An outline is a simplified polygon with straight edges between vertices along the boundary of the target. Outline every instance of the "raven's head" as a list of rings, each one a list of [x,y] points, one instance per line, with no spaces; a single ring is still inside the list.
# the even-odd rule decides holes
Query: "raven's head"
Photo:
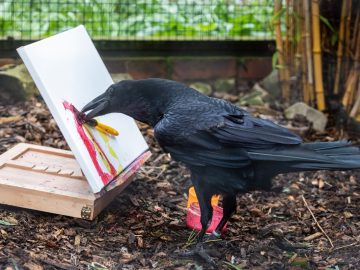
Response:
[[[150,79],[146,80],[141,80],[137,81],[133,80],[124,80],[112,85],[102,94],[95,98],[82,108],[82,112],[84,113],[88,112],[85,117],[89,119],[110,113],[123,113],[141,122],[143,122],[153,126],[161,119],[168,103],[168,99],[166,94],[163,95],[162,85],[159,79]]]
[[[99,116],[114,112],[117,112],[117,107],[121,110],[120,106],[116,106],[116,103],[118,103],[116,96],[121,93],[115,89],[121,89],[121,87],[117,87],[116,84],[113,84],[102,94],[98,96],[88,103],[82,108],[81,112],[84,113],[88,112],[85,116],[90,119]]]

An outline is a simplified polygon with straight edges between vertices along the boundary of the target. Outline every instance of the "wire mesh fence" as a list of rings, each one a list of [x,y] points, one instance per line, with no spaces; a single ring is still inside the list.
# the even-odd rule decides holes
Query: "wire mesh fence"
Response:
[[[10,0],[0,0],[0,40],[37,40],[81,24],[85,25],[93,39],[98,40],[227,40],[264,40],[273,39],[273,1],[267,0],[115,0]]]

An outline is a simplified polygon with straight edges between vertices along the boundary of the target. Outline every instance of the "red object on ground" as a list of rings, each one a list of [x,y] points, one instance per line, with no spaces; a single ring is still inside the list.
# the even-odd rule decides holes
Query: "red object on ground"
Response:
[[[197,231],[200,231],[202,226],[201,227],[200,218],[201,214],[200,213],[200,208],[198,203],[192,203],[188,209],[187,210],[187,217],[186,222],[188,227]],[[212,233],[216,228],[223,216],[223,210],[220,206],[213,205],[213,217],[211,223],[206,232],[207,233]],[[227,225],[226,223],[221,232],[222,235],[226,230]]]

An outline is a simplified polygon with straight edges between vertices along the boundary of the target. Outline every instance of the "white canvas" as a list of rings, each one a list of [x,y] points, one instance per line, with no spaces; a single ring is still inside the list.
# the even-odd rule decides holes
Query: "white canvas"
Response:
[[[94,98],[105,91],[113,82],[110,75],[105,66],[84,27],[80,26],[18,49],[20,55],[34,80],[65,138],[81,167],[93,191],[98,192],[110,181],[145,151],[148,147],[135,122],[132,118],[122,114],[110,114],[96,118],[101,122],[105,123],[119,131],[119,136],[116,137],[104,134],[91,127],[81,126],[83,131],[79,130],[72,112],[64,107],[64,101],[72,104],[79,110],[86,104]],[[91,147],[85,144],[79,133],[85,134],[92,143],[95,150],[95,156],[91,157]]]

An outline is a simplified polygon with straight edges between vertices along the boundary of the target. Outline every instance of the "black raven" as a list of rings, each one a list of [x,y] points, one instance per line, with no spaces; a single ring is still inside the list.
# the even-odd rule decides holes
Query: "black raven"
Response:
[[[82,112],[91,111],[85,116],[89,118],[114,112],[123,113],[149,125],[153,127],[155,136],[160,146],[176,160],[184,163],[189,169],[191,173],[191,180],[194,186],[200,204],[202,229],[197,240],[201,242],[212,217],[211,197],[216,194],[222,195],[224,214],[222,219],[212,235],[219,236],[222,228],[234,212],[236,208],[236,194],[257,189],[270,189],[272,177],[280,173],[326,169],[335,170],[360,168],[360,150],[346,141],[302,143],[302,139],[288,130],[270,121],[254,117],[239,107],[220,99],[208,97],[185,85],[174,81],[161,79],[146,79],[144,80],[127,80],[111,85],[104,93],[93,100],[83,108]]]

